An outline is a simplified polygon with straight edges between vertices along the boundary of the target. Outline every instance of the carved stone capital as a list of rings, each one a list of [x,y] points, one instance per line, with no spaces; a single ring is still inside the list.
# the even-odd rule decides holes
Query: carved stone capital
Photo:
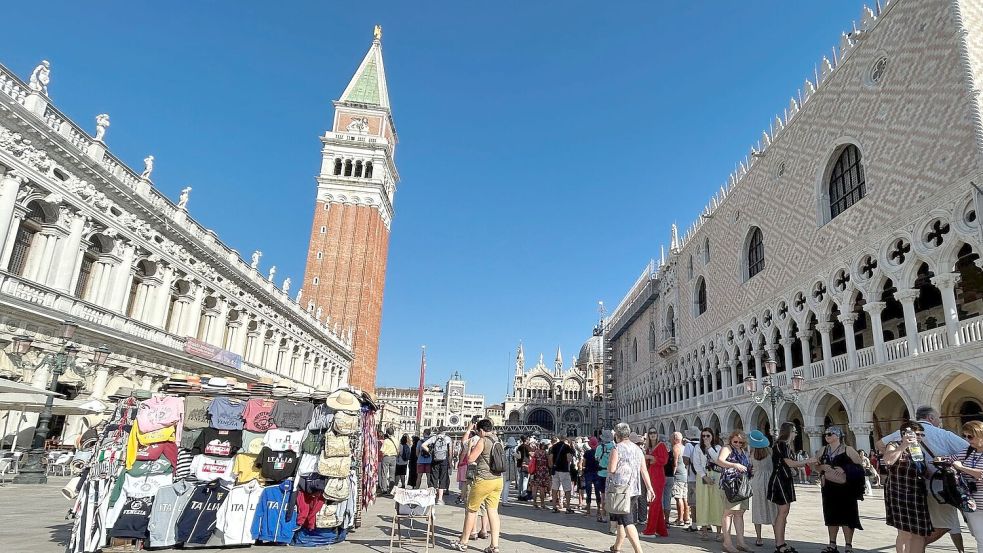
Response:
[[[870,302],[866,303],[863,307],[864,311],[868,312],[872,316],[880,316],[880,315],[886,307],[886,302],[880,301],[875,302]]]
[[[826,322],[817,323],[816,328],[820,333],[824,335],[828,335],[832,330],[834,326],[834,323],[826,321]]]
[[[857,320],[859,316],[855,313],[845,313],[838,316],[838,320],[845,326],[850,325],[848,326],[853,326]]]
[[[931,280],[938,288],[948,290],[953,290],[955,286],[960,280],[962,276],[958,273],[944,273],[935,276]]]
[[[805,341],[809,339],[813,334],[814,333],[810,330],[802,330],[798,332],[797,333],[797,337],[801,340]]]
[[[915,299],[919,296],[920,292],[918,289],[903,289],[895,292],[895,298],[900,302],[904,304],[907,303],[913,303]]]

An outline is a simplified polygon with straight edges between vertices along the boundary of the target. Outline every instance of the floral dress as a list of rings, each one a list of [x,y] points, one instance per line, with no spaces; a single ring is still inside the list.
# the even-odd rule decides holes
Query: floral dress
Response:
[[[539,487],[550,489],[552,479],[549,468],[547,453],[545,448],[539,448],[533,455],[535,462],[535,472],[532,477],[533,485]]]

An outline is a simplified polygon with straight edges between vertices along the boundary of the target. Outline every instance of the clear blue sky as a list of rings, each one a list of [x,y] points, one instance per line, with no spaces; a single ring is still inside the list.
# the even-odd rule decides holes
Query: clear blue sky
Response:
[[[263,266],[278,265],[278,278],[302,279],[320,155],[318,136],[330,126],[332,108],[370,44],[373,23],[384,25],[383,46],[394,116],[400,139],[396,157],[401,176],[391,240],[378,385],[416,386],[420,344],[428,345],[429,383],[440,383],[456,369],[492,403],[504,394],[517,341],[524,340],[529,363],[542,351],[550,365],[559,344],[567,363],[590,333],[599,299],[613,308],[668,235],[673,220],[685,228],[773,119],[861,11],[860,0],[719,2],[320,2],[69,2],[19,3],[15,24],[6,25],[2,62],[24,78],[42,57],[52,61],[51,97],[62,110],[88,129],[99,112],[112,115],[106,143],[136,169],[148,152],[156,156],[155,184],[174,199],[183,186],[193,185],[190,214],[245,256],[254,249],[264,250]]]

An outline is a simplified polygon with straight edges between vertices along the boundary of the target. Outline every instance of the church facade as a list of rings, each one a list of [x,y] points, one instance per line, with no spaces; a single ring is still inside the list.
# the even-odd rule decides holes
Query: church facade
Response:
[[[521,343],[517,350],[514,373],[511,390],[504,404],[505,425],[537,425],[547,434],[565,436],[583,436],[594,435],[605,423],[605,403],[602,389],[604,380],[603,339],[599,327],[593,336],[582,346],[578,356],[572,359],[571,364],[565,368],[559,347],[552,368],[546,366],[542,354],[534,366],[526,369],[524,349]]]
[[[785,420],[800,425],[811,449],[819,449],[823,427],[837,423],[848,433],[848,442],[868,450],[873,439],[892,431],[921,404],[939,407],[950,429],[983,414],[983,281],[979,186],[983,181],[983,117],[979,99],[983,68],[983,3],[976,0],[892,0],[864,12],[830,58],[825,58],[690,227],[680,236],[673,227],[668,254],[649,264],[604,325],[613,375],[617,416],[638,431],[653,426],[663,433],[707,426],[723,431],[772,428]],[[752,400],[748,387],[762,388],[767,379],[787,393],[801,376],[801,393],[779,402],[776,413]]]

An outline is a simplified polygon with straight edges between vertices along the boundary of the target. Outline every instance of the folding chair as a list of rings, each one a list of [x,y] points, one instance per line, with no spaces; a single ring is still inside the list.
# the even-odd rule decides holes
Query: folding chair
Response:
[[[10,476],[15,472],[16,465],[13,457],[8,457],[0,459],[0,486],[4,485],[6,481],[10,480]]]
[[[393,551],[394,546],[402,548],[404,539],[407,543],[425,543],[425,552],[429,552],[431,545],[436,549],[434,512],[436,497],[436,488],[416,489],[394,488],[395,511],[391,530],[390,553]],[[402,532],[404,520],[408,522],[408,535],[404,538]],[[424,528],[415,528],[414,520],[423,520]],[[413,535],[414,530],[424,530],[422,538]]]

